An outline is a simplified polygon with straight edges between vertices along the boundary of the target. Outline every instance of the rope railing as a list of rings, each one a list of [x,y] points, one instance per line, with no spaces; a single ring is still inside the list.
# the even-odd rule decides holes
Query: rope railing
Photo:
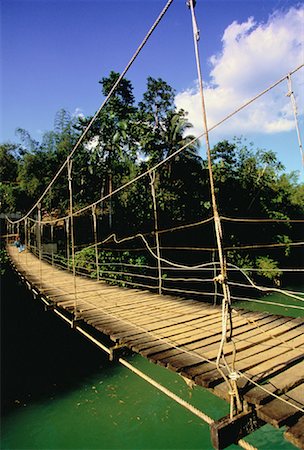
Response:
[[[163,284],[162,288],[164,292],[187,295],[204,296],[211,297],[216,294],[220,299],[224,295],[214,291],[206,292],[201,290],[187,289],[183,289],[176,287],[167,287],[165,283],[169,282],[198,283],[202,284],[215,282],[213,278],[197,278],[165,277],[163,280]],[[111,270],[105,270],[101,268],[100,271],[100,280],[102,280],[118,284],[125,283],[131,286],[146,287],[155,290],[157,286],[139,283],[132,280],[118,277],[130,277],[148,279],[157,281],[159,277],[143,274],[137,274],[133,272],[127,272]],[[257,286],[253,284],[235,283],[237,282],[230,281],[229,283],[231,287],[235,286],[247,289],[257,289],[266,292],[276,292],[304,303],[304,294],[298,291],[283,290],[273,287]],[[275,301],[268,301],[255,298],[250,298],[242,296],[231,295],[231,299],[240,302],[248,302],[267,305],[284,308],[284,309],[288,308],[300,310],[304,310],[304,307],[287,303],[283,303]],[[90,275],[96,272],[96,267],[91,268],[77,265],[76,269],[76,273],[84,275]],[[55,261],[55,266],[62,266],[71,270],[69,266],[68,260],[58,256],[55,256],[54,260],[59,259],[59,262]],[[50,262],[52,261],[51,254],[42,253],[46,261]],[[140,270],[143,266],[138,266],[130,265]],[[155,271],[157,267],[147,266]],[[103,263],[99,263],[100,267],[102,267]],[[109,275],[113,275],[115,277],[109,277]],[[210,268],[209,271],[214,270]],[[303,297],[300,297],[301,293]]]
[[[300,298],[301,292],[296,292],[280,289],[273,287],[268,287],[256,285],[247,274],[245,270],[229,263],[228,268],[242,273],[249,284],[239,283],[231,281],[230,285],[243,288],[249,288],[264,292],[276,292],[297,300],[304,302],[303,296]],[[146,287],[148,284],[137,283],[132,280],[128,280],[118,277],[131,277],[144,278],[156,280],[157,278],[150,275],[138,274],[127,271],[104,270],[102,267],[102,262],[97,266],[104,274],[102,277],[105,281],[122,283],[123,282],[131,286]],[[210,296],[209,292],[204,294],[196,289],[182,289],[179,287],[168,287],[165,283],[176,283],[180,282],[187,283],[202,283],[207,282],[203,279],[199,279],[190,277],[166,277],[162,280],[164,292],[173,292],[177,294],[190,295],[206,295]],[[233,296],[233,300],[240,301],[262,303],[266,305],[280,306],[283,308],[289,307],[300,310],[303,308],[295,305],[289,305],[276,302],[268,302],[258,299],[250,299],[246,297]],[[203,264],[204,267],[191,267],[183,265],[179,265],[181,269],[191,270],[206,269],[210,272],[220,263],[214,261],[210,263]],[[31,248],[40,261],[40,285],[42,280],[42,272],[41,265],[42,255],[45,256],[44,252],[42,252],[39,234],[38,239],[38,248]],[[60,260],[59,265],[70,270],[69,254],[64,262],[61,257],[57,256],[52,252],[50,256],[53,265],[56,259],[58,264],[58,257]],[[78,265],[77,269],[77,273],[85,274],[94,272],[97,268],[89,269]],[[132,264],[128,264],[128,267],[136,267],[136,271],[142,267]],[[116,263],[112,261],[109,265],[113,265],[113,263],[122,267],[123,263]],[[177,267],[169,267],[165,266],[164,270],[175,269]],[[166,264],[172,265],[172,261],[166,260]],[[152,266],[146,266],[155,271],[156,268]],[[214,279],[207,279],[209,283],[215,280]],[[215,293],[220,299],[222,294]],[[155,286],[148,285],[150,288],[155,289]],[[291,271],[292,269],[282,269],[286,271]],[[253,271],[250,267],[247,271]],[[300,269],[294,269],[296,271],[302,270]]]
[[[298,299],[298,300],[302,301],[303,299],[287,290],[285,290],[273,287],[268,287],[260,286],[254,283],[248,275],[242,268],[238,267],[233,264],[229,263],[227,267],[232,267],[242,273],[245,278],[249,283],[248,287],[251,287],[264,292],[277,292],[292,298]],[[207,263],[203,263],[202,265],[192,266],[184,265],[175,263],[169,260],[162,258],[160,258],[158,254],[155,254],[145,239],[144,240],[148,250],[153,255],[155,259],[165,262],[172,266],[177,266],[182,269],[186,268],[189,269],[194,269],[208,266],[212,265],[212,266],[220,264],[219,262]],[[131,238],[130,237],[121,239],[123,240],[118,240],[115,235],[111,235],[116,242],[122,242],[126,240]],[[67,258],[69,260],[69,254]],[[261,269],[258,270],[261,271]],[[244,287],[246,286],[241,286]]]

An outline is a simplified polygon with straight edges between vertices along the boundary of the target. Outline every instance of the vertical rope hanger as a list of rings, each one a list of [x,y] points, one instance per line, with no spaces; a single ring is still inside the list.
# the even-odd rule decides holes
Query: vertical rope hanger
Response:
[[[17,228],[17,239],[19,240],[20,244],[21,247],[20,229],[20,224],[18,221]],[[18,261],[20,258],[20,251],[18,251]]]
[[[72,267],[73,277],[74,299],[74,320],[77,320],[77,294],[76,279],[75,256],[75,247],[74,228],[73,205],[73,201],[72,178],[72,166],[73,160],[69,158],[67,165],[68,182],[69,196],[69,211],[70,233],[71,247]]]
[[[28,261],[27,257],[28,249],[28,220],[26,217],[24,220],[24,243],[25,249],[24,247],[25,253],[25,260],[27,266]]]
[[[304,155],[301,137],[298,120],[297,106],[296,101],[292,87],[292,81],[290,72],[287,76],[288,91],[287,96],[290,97],[292,107],[294,116],[295,124],[297,135],[299,147],[300,152],[302,160],[302,166],[304,169]]]
[[[9,233],[10,227],[10,225],[8,221],[6,219],[5,225],[6,223],[6,246],[8,247],[9,241],[9,237],[10,231]]]
[[[31,251],[31,241],[32,243],[31,236],[31,224],[29,218],[27,218],[28,224],[27,228],[28,234],[27,240],[28,244],[28,251]]]
[[[199,32],[194,10],[196,4],[196,0],[188,0],[187,5],[190,9],[191,13],[194,45],[197,70],[202,108],[204,132],[207,154],[209,178],[215,230],[221,271],[220,275],[216,277],[216,281],[221,285],[223,293],[222,312],[222,336],[216,363],[218,370],[227,384],[231,400],[230,407],[230,418],[234,413],[234,406],[239,412],[242,408],[238,392],[234,368],[230,369],[226,361],[224,354],[224,346],[227,341],[232,341],[232,326],[231,303],[230,292],[227,280],[227,273],[226,260],[222,245],[223,237],[220,216],[219,216],[215,192],[209,136],[206,111],[204,96],[202,76],[198,44],[199,38]],[[227,368],[229,375],[229,379],[220,367],[220,359],[222,358]],[[229,320],[230,335],[227,340],[228,321]]]
[[[37,220],[38,218],[37,229],[37,240],[39,260],[40,281],[40,288],[42,285],[42,238],[41,234],[42,229],[41,218],[41,204],[40,202],[37,206],[38,210],[38,215]]]
[[[25,248],[26,250],[28,246],[27,231],[27,218],[25,218],[24,221],[24,242]]]
[[[54,266],[54,226],[52,223],[50,228],[51,242],[51,252],[52,262],[52,266]]]
[[[218,285],[217,280],[216,282],[217,272],[217,266],[215,262],[215,251],[212,251],[212,261],[214,264],[214,269],[213,273],[214,279],[213,277],[214,287],[214,300],[213,305],[215,306],[217,303]]]
[[[154,222],[155,234],[155,239],[157,255],[158,271],[158,293],[161,294],[162,292],[162,269],[161,264],[160,243],[158,225],[157,204],[156,200],[155,183],[155,171],[151,171],[153,172],[149,172],[150,180],[151,193],[153,201]]]
[[[95,248],[95,259],[96,267],[97,279],[99,282],[99,263],[98,248],[97,229],[96,207],[96,205],[93,205],[92,208],[93,227],[94,238]]]

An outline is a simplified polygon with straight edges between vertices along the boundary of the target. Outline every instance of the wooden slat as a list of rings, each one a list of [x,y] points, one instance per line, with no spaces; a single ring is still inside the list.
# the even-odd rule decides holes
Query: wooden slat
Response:
[[[302,408],[304,411],[304,385],[303,383],[280,397],[289,402],[289,405],[279,399],[273,400],[259,409],[257,411],[258,417],[274,426],[278,428],[284,425],[292,420],[293,418],[303,414],[293,407],[292,405]]]
[[[295,361],[304,359],[303,349],[296,349],[287,352],[278,350],[278,356],[273,355],[270,359],[264,361],[261,354],[259,359],[250,360],[250,358],[240,366],[239,364],[237,369],[244,373],[251,379],[256,376],[260,381],[265,379],[271,374],[279,373],[286,368],[290,367]],[[205,387],[209,387],[214,386],[219,383],[222,379],[221,375],[216,370],[212,370],[211,372],[204,373],[194,378],[196,383]],[[251,367],[254,363],[255,367]]]
[[[155,326],[153,330],[150,329],[151,333],[149,334],[143,331],[133,330],[133,332],[120,332],[115,334],[115,338],[119,340],[123,343],[131,346],[139,341],[150,342],[159,342],[159,338],[166,339],[164,338],[170,337],[171,334],[175,334],[180,327],[185,327],[190,328],[192,325],[193,329],[201,323],[205,323],[209,319],[205,317],[195,319],[190,317],[189,319],[185,318],[177,323],[166,323],[162,326]]]
[[[301,417],[297,422],[285,431],[284,436],[286,440],[287,440],[297,447],[302,450],[304,450],[304,417]]]
[[[275,342],[270,349],[265,348],[262,344],[252,345],[250,348],[251,352],[254,352],[253,356],[247,357],[248,352],[244,351],[245,352],[240,351],[237,355],[236,369],[240,370],[244,370],[245,367],[248,368],[252,365],[256,364],[265,358],[268,358],[272,350],[276,354],[278,354],[278,348]],[[217,351],[213,350],[211,352],[206,349],[206,347],[201,347],[203,348],[195,350],[195,354],[191,355],[185,355],[181,352],[180,354],[173,357],[167,358],[165,362],[171,366],[177,368],[195,364],[199,362],[200,357],[211,359],[215,359],[217,356]],[[232,362],[231,349],[231,343],[227,347],[227,361],[231,363]],[[289,332],[284,335],[291,334],[293,337],[293,331]],[[244,366],[242,359],[247,359]],[[301,334],[301,331],[298,331],[296,335]],[[285,319],[280,319],[284,322]],[[219,376],[218,373],[215,375]]]
[[[268,383],[264,384],[263,387],[272,393],[279,394],[283,393],[299,384],[304,382],[304,361],[298,363],[281,373],[269,379]],[[244,395],[245,400],[250,403],[257,405],[263,404],[271,398],[271,395],[256,386],[247,391]]]
[[[165,363],[170,363],[172,358],[178,355],[183,353],[183,348],[186,348],[188,350],[195,350],[196,353],[202,354],[209,359],[216,358],[219,345],[221,337],[221,327],[213,328],[213,332],[211,336],[204,337],[202,333],[200,335],[201,339],[199,339],[194,343],[192,344],[188,342],[178,342],[182,345],[179,351],[177,350],[173,350],[170,352],[163,353],[160,349],[160,353],[153,354],[153,358],[161,360]],[[247,322],[243,320],[238,322],[237,318],[234,322],[234,336],[239,336],[240,340],[244,336],[253,337],[258,334],[260,336],[259,331],[250,329],[249,331]],[[261,323],[261,324],[270,322],[271,329],[279,319],[275,320],[270,316],[266,316],[266,318]],[[237,346],[241,347],[241,345],[246,346],[253,345],[251,344],[239,342]],[[229,354],[232,352],[232,348],[224,353]],[[182,347],[185,343],[186,347]],[[149,355],[152,356],[152,351]]]

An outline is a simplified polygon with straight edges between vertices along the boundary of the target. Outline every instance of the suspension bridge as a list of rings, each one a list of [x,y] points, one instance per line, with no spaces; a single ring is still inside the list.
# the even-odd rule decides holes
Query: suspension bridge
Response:
[[[124,365],[199,417],[210,425],[212,442],[215,448],[224,448],[234,443],[244,448],[254,448],[243,438],[266,423],[278,428],[286,425],[285,438],[299,448],[304,448],[304,344],[303,293],[280,288],[257,285],[249,276],[254,269],[241,268],[228,262],[226,254],[230,248],[224,244],[222,224],[238,222],[255,224],[277,222],[303,224],[304,219],[248,219],[223,217],[219,215],[213,173],[206,113],[198,47],[199,36],[195,14],[195,1],[189,0],[195,53],[202,105],[204,133],[196,138],[192,142],[204,137],[206,142],[212,211],[212,216],[195,223],[180,225],[165,230],[159,229],[155,174],[164,168],[168,161],[188,148],[191,142],[180,148],[167,158],[93,203],[75,211],[73,199],[73,157],[86,137],[92,125],[143,48],[171,4],[169,0],[99,109],[89,123],[69,155],[33,207],[21,218],[14,221],[7,218],[7,251],[13,267],[32,293],[44,303],[46,310],[52,311],[76,330],[109,354],[109,358]],[[114,231],[100,241],[99,217],[104,204],[120,192],[143,179],[149,180],[154,217],[154,228],[152,232],[120,237]],[[126,349],[136,352],[156,363],[181,374],[189,385],[195,384],[206,388],[230,403],[230,415],[216,421],[174,394],[131,365],[122,355]],[[191,229],[197,233],[200,227],[212,227],[216,244],[213,248],[201,248],[161,246],[164,235]],[[69,209],[67,216],[54,218],[43,210],[43,201],[66,168],[69,199]],[[232,112],[212,128],[217,127],[280,84],[287,81],[301,155],[303,151],[296,110],[296,99],[292,89],[292,75],[304,67],[301,65]],[[289,303],[275,303],[276,307],[282,307],[282,314],[272,314],[239,308],[233,303],[272,303],[247,292],[262,293],[275,292],[288,299]],[[139,264],[116,260],[102,260],[101,251],[106,251],[108,245],[112,251],[147,252],[147,264]],[[92,224],[91,242],[77,246],[76,231],[82,217]],[[165,256],[174,250],[197,253],[196,263],[192,264]],[[92,249],[95,259],[90,267],[77,264],[77,254],[83,249]],[[251,244],[251,248],[284,248],[286,243]],[[24,238],[24,250],[13,245],[21,234]],[[304,268],[284,268],[280,270],[303,274]],[[302,248],[304,242],[288,242],[289,247]],[[293,318],[283,313],[286,307],[295,312]],[[200,260],[200,254],[204,251],[213,258]],[[65,239],[65,257],[58,249]]]

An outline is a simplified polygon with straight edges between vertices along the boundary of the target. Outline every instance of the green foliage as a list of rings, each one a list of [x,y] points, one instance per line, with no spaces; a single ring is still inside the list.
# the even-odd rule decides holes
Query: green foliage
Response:
[[[7,183],[11,181],[15,181],[17,175],[18,167],[18,158],[19,148],[17,144],[5,143],[0,145],[0,179],[2,183]]]
[[[147,83],[147,89],[143,96],[143,100],[139,104],[139,111],[141,112],[148,122],[152,124],[154,128],[158,128],[162,126],[162,122],[167,119],[168,113],[175,111],[174,102],[175,92],[173,88],[160,78],[156,79],[148,76]]]
[[[258,275],[259,275],[267,279],[274,281],[279,280],[279,279],[282,274],[278,267],[278,263],[272,259],[268,256],[264,256],[262,257],[258,257],[256,260],[256,266],[258,270],[259,268]]]
[[[136,274],[145,274],[145,269],[144,267],[147,263],[146,257],[142,255],[133,256],[130,251],[113,252],[115,251],[98,250],[99,274],[100,279],[104,279],[107,283],[122,286],[130,285],[128,284],[136,281]],[[76,269],[92,278],[97,278],[96,258],[95,247],[89,247],[91,248],[86,248],[80,251],[75,254],[75,265]],[[126,266],[125,268],[124,264],[136,265],[137,267],[134,276],[130,274],[125,274],[133,270]],[[71,268],[72,263],[70,259],[69,265]]]
[[[253,257],[247,253],[241,253],[237,251],[228,251],[227,256],[228,262],[233,264],[238,267],[242,269],[246,269],[246,274],[254,279],[258,276],[269,281],[269,280],[277,284],[283,273],[279,270],[278,266],[278,262],[274,260],[268,256],[260,256],[256,258]],[[247,269],[256,269],[251,271]]]
[[[240,268],[244,268],[248,269],[252,268],[253,269],[255,265],[254,262],[251,257],[247,254],[240,253],[239,251],[228,251],[227,254],[227,258],[228,262]],[[252,272],[248,272],[249,275]]]
[[[196,141],[176,156],[175,151],[190,143],[193,137],[189,133],[191,127],[185,111],[177,109],[174,103],[175,90],[162,79],[149,77],[147,81],[147,87],[139,104],[135,103],[132,84],[128,79],[123,79],[111,98],[99,114],[74,156],[72,172],[73,206],[76,210],[112,193],[116,189],[166,158],[171,157],[156,173],[155,184],[159,229],[197,221],[212,215],[207,162],[198,155],[199,145]],[[257,149],[243,139],[235,139],[231,142],[225,140],[217,143],[212,150],[212,161],[218,209],[222,216],[241,218],[271,218],[274,222],[250,227],[246,224],[224,223],[224,245],[236,249],[228,253],[228,260],[240,267],[259,269],[257,275],[271,279],[265,266],[288,267],[300,262],[299,251],[290,243],[303,240],[303,232],[297,224],[287,221],[291,218],[304,218],[304,185],[300,183],[297,173],[286,174],[273,151]],[[54,129],[44,133],[41,142],[35,141],[26,130],[18,129],[20,144],[1,144],[0,149],[0,186],[1,206],[2,212],[27,211],[37,199],[51,180],[91,120],[91,117],[73,117],[62,108],[56,115]],[[103,239],[115,230],[118,235],[126,236],[142,232],[151,232],[154,228],[154,220],[150,181],[149,177],[145,177],[105,201],[99,206],[99,229]],[[43,201],[43,209],[54,217],[66,215],[69,205],[66,170],[64,170]],[[214,231],[210,228],[207,232],[161,235],[162,245],[170,247],[178,246],[182,242],[191,246],[214,246]],[[101,272],[105,275],[107,269],[114,270],[118,261],[126,263],[134,259],[130,254],[114,252],[100,253]],[[91,248],[76,254],[78,267],[83,267],[91,276],[96,277],[95,250]],[[103,77],[100,82],[102,94],[107,96],[120,75],[112,70],[108,77]],[[273,246],[271,257],[265,256],[264,244],[279,244],[284,246]],[[108,274],[109,280],[115,280],[118,274]],[[280,276],[274,269],[272,280]],[[172,259],[178,260],[179,255],[171,254]],[[285,219],[284,223],[275,221]],[[240,250],[245,245],[246,251]]]
[[[284,249],[285,256],[289,257],[291,253],[291,249],[290,245],[292,242],[290,236],[284,235],[278,235],[277,238],[277,242],[280,243],[285,244],[285,251]]]
[[[0,274],[1,276],[5,273],[7,265],[9,260],[6,250],[4,248],[0,248]]]
[[[0,145],[0,205],[2,211],[11,212],[15,212],[17,208],[19,195],[20,195],[20,187],[16,181],[18,171],[19,159],[19,154],[20,148],[17,144],[5,143]]]
[[[96,278],[97,276],[97,272],[95,256],[95,249],[93,248],[86,248],[84,249],[75,253],[75,266],[77,271],[79,268],[79,271],[88,275],[92,278]],[[71,269],[72,265],[72,261],[70,258],[69,262],[69,266]]]

